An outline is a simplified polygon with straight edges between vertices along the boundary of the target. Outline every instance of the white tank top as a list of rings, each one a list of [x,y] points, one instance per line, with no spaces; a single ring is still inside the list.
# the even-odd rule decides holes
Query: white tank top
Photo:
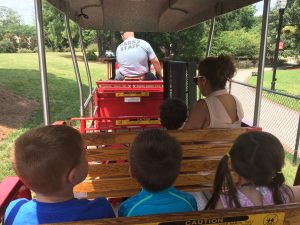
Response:
[[[232,121],[225,108],[221,101],[216,97],[220,95],[227,94],[226,88],[221,90],[219,90],[215,91],[208,96],[204,99],[207,105],[209,111],[210,119],[210,123],[208,127],[209,128],[228,128],[241,127],[241,120],[243,119],[244,115],[243,109],[241,104],[235,96],[233,96],[235,100],[236,103],[238,120],[236,121]]]

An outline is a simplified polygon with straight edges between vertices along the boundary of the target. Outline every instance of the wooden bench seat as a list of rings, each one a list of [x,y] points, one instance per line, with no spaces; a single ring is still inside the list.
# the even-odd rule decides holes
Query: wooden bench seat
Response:
[[[89,173],[87,179],[82,183],[75,187],[75,192],[85,193],[82,195],[90,198],[94,198],[99,196],[114,197],[128,197],[137,193],[141,187],[135,180],[131,178],[128,172],[128,148],[138,132],[116,132],[108,133],[103,132],[82,134],[85,146],[87,147],[87,156],[89,163]],[[184,191],[204,191],[211,190],[213,183],[215,172],[220,159],[223,156],[229,151],[235,139],[241,134],[250,129],[248,128],[237,128],[233,129],[212,129],[184,131],[169,131],[169,134],[177,138],[182,145],[183,151],[183,159],[180,174],[175,183],[176,187]]]
[[[197,225],[204,224],[227,225],[300,225],[300,203],[292,203],[294,204],[279,205],[275,206],[261,207],[248,208],[224,210],[213,210],[183,213],[166,214],[146,216],[136,217],[127,217],[110,219],[106,219],[82,221],[66,223],[58,223],[61,224],[66,224],[105,225],[126,224],[147,225]]]

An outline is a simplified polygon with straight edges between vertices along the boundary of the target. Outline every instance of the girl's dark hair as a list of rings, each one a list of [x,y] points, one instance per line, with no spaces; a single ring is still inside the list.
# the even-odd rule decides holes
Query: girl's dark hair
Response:
[[[199,63],[199,68],[198,68],[200,76],[205,76],[207,80],[209,80],[210,83],[213,89],[217,90],[222,89],[224,89],[226,85],[226,82],[231,79],[236,71],[234,64],[230,56],[221,55],[218,57],[209,57],[205,59]]]
[[[254,186],[267,186],[272,192],[273,200],[275,204],[282,204],[288,201],[284,196],[288,196],[290,201],[292,199],[291,192],[284,184],[285,180],[281,170],[284,165],[284,150],[282,145],[278,139],[270,133],[264,132],[247,132],[238,137],[228,155],[225,155],[220,162],[216,174],[214,184],[214,189],[212,197],[208,203],[205,209],[214,209],[219,199],[221,194],[224,194],[226,200],[230,208],[240,208],[241,206],[237,198],[237,190],[230,173],[228,165],[229,154],[230,156],[232,167],[236,173],[247,180],[251,181]]]

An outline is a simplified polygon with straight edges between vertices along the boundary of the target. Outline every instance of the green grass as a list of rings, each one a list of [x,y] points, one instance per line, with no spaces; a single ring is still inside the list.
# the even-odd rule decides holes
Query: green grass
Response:
[[[291,187],[293,184],[294,180],[298,166],[300,162],[300,159],[298,158],[295,166],[293,163],[293,155],[289,153],[286,152],[285,155],[285,165],[283,169],[283,173],[286,179],[286,184],[290,185]]]
[[[1,160],[0,169],[0,181],[4,177],[13,174],[10,163],[9,154],[12,144],[18,136],[30,128],[43,124],[42,102],[41,98],[40,77],[38,62],[38,55],[33,53],[24,53],[22,54],[0,54],[0,85],[5,88],[12,91],[18,95],[34,100],[39,103],[39,105],[32,115],[30,119],[24,123],[22,127],[18,130],[9,135],[6,139],[0,142],[0,156]],[[49,93],[50,115],[51,122],[58,120],[65,120],[71,117],[79,117],[79,96],[73,65],[68,53],[47,53],[46,57],[49,88]],[[95,80],[106,79],[106,65],[93,62],[89,63],[94,87]],[[79,66],[82,79],[85,96],[89,95],[88,94],[87,78],[83,61],[79,62]]]
[[[292,95],[300,96],[300,70],[277,70],[276,77],[277,78],[276,85],[275,87],[277,91]],[[288,107],[294,110],[299,111],[300,111],[300,107],[299,100],[294,99],[287,97],[271,93],[265,92],[264,90],[263,95],[273,101]],[[266,71],[264,77],[263,87],[267,89],[271,88],[272,75],[272,71]],[[257,77],[251,77],[249,81],[249,83],[255,86],[256,86]]]

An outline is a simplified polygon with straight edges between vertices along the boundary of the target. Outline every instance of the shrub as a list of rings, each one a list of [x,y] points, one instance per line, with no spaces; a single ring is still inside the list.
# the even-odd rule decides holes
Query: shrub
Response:
[[[98,52],[98,45],[94,43],[92,44],[91,44],[87,47],[87,51]]]
[[[22,48],[18,50],[18,53],[33,53],[34,51],[29,49],[23,48]]]
[[[12,42],[8,40],[1,40],[0,43],[0,53],[13,53],[17,52],[17,50]]]
[[[92,51],[87,51],[86,58],[87,56],[87,60],[95,61],[97,59],[97,55]]]

